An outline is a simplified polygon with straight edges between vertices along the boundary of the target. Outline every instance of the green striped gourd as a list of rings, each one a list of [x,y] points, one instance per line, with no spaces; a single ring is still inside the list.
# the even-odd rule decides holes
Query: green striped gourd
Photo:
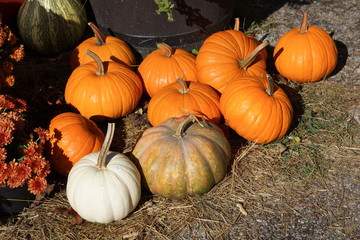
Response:
[[[17,23],[20,36],[26,46],[44,55],[55,55],[68,50],[73,50],[81,40],[87,25],[86,12],[82,3],[80,0],[26,0],[20,7],[17,18]]]

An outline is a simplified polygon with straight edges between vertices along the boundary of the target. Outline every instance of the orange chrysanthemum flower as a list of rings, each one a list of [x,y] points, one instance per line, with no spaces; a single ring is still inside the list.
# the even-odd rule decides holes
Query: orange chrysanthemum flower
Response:
[[[0,185],[4,185],[4,183],[6,179],[7,163],[4,161],[0,161]]]
[[[34,194],[38,194],[47,187],[46,177],[50,172],[50,165],[43,155],[44,144],[49,138],[49,131],[40,127],[34,129],[33,133],[28,134],[23,131],[25,123],[24,114],[26,110],[27,106],[26,102],[22,99],[14,98],[8,95],[0,95],[0,182],[1,186],[7,186],[13,188],[20,187],[27,183],[29,191]]]
[[[4,147],[0,147],[0,165],[4,160],[5,162],[6,156],[7,158],[7,153],[5,148]]]
[[[24,183],[23,182],[20,178],[18,178],[16,174],[16,170],[18,165],[18,162],[14,161],[11,161],[10,163],[9,161],[6,172],[7,180],[7,185],[12,188],[15,188],[20,186]]]
[[[28,182],[28,188],[31,193],[35,195],[39,194],[46,189],[47,185],[47,183],[46,179],[38,176],[34,176],[36,177],[30,179]]]

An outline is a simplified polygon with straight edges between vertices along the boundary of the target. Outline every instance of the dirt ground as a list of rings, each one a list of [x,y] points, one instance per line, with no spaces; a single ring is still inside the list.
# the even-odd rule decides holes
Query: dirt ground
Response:
[[[289,96],[295,103],[294,108],[297,112],[294,124],[290,132],[283,140],[267,145],[256,145],[245,141],[228,129],[227,133],[233,150],[233,157],[230,170],[224,180],[205,195],[176,201],[154,196],[145,191],[137,209],[125,219],[111,224],[104,225],[85,222],[78,225],[72,225],[67,217],[56,212],[55,209],[69,207],[64,191],[66,179],[56,176],[52,176],[57,185],[51,195],[46,197],[38,206],[28,209],[12,220],[0,225],[0,239],[259,239],[360,239],[360,98],[359,94],[360,82],[360,6],[357,0],[338,1],[334,0],[295,0],[291,1],[279,0],[236,0],[235,17],[239,17],[243,29],[248,29],[253,21],[257,23],[254,27],[257,39],[269,41],[270,45],[267,50],[270,55],[278,39],[289,30],[300,26],[302,13],[306,11],[309,17],[309,25],[321,27],[333,37],[339,52],[338,64],[334,72],[325,80],[312,84],[281,86],[287,89]],[[130,153],[137,137],[142,130],[147,127],[146,116],[132,114],[116,123],[121,126],[112,148],[122,149],[123,153]],[[57,75],[51,74],[53,65],[40,62],[24,63],[20,68],[33,69],[33,74],[48,81],[64,81],[70,72],[67,65],[57,65]],[[49,109],[41,105],[35,114],[41,115]],[[54,95],[61,94],[60,90],[52,88],[50,92]],[[275,73],[275,68],[269,62],[269,71]],[[49,119],[43,119],[41,123],[46,126]],[[46,93],[51,102],[52,94]],[[302,162],[310,163],[306,167]],[[293,163],[285,161],[289,158]],[[144,107],[143,101],[139,107]],[[104,130],[105,125],[99,126]]]

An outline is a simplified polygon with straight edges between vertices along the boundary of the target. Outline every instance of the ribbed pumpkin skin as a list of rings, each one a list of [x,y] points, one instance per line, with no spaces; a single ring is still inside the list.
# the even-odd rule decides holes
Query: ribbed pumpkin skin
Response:
[[[273,56],[274,58],[275,66],[279,73],[289,80],[297,82],[315,82],[320,80],[327,76],[335,69],[337,62],[337,56],[338,54],[336,46],[330,35],[322,29],[314,26],[307,27],[307,33],[300,33],[300,28],[293,29],[283,35],[278,41],[275,47]]]
[[[68,200],[71,206],[81,217],[90,222],[102,223],[103,224],[123,219],[132,211],[136,208],[141,196],[141,176],[135,165],[128,159],[126,155],[116,152],[109,151],[107,158],[107,162],[106,169],[100,169],[96,168],[97,159],[99,155],[99,152],[90,153],[78,161],[71,170],[68,176],[66,191]]]
[[[135,57],[127,43],[120,39],[112,36],[105,36],[104,39],[105,44],[101,45],[96,44],[97,40],[96,37],[92,37],[85,40],[76,47],[73,51],[70,57],[70,68],[74,69],[81,64],[87,63],[88,62],[93,61],[93,58],[86,54],[86,50],[90,50],[100,57],[104,61],[112,61],[125,64],[127,65],[131,65],[135,64]]]
[[[193,123],[185,130],[184,135],[180,137],[175,135],[177,129],[183,121],[184,117],[180,118],[170,118],[158,126],[150,128],[144,131],[142,136],[134,147],[133,154],[143,175],[144,183],[152,193],[168,198],[181,199],[189,195],[191,196],[203,194],[208,191],[216,184],[222,180],[226,173],[231,155],[231,151],[230,146],[222,131],[214,124],[210,123],[203,123],[204,127],[197,123]]]
[[[186,93],[179,92],[179,84],[176,82],[162,88],[150,99],[147,112],[149,121],[153,126],[157,126],[166,120],[172,117],[180,117],[188,113],[200,116],[204,116],[206,119],[215,124],[219,124],[221,119],[221,113],[219,108],[220,98],[216,91],[208,85],[203,83],[188,81],[187,84],[189,91]]]
[[[89,62],[78,67],[72,72],[65,87],[65,101],[73,106],[85,117],[97,121],[109,119],[115,119],[126,115],[135,109],[142,95],[143,87],[138,75],[127,66],[126,65],[114,62],[105,62],[106,73],[102,76],[96,75],[97,69],[96,62]]]
[[[80,0],[26,0],[19,9],[17,20],[17,24],[20,36],[26,46],[33,49],[42,54],[47,55],[55,55],[65,51],[73,49],[80,41],[85,31],[87,25],[86,12]]]
[[[47,144],[47,156],[53,168],[58,172],[66,176],[69,172],[73,165],[86,155],[92,152],[96,152],[100,150],[105,138],[104,134],[93,121],[87,119],[78,114],[70,112],[62,113],[54,117],[51,121],[49,126],[50,136],[49,146]]]
[[[282,89],[275,85],[274,96],[269,96],[266,91],[268,84],[266,80],[262,78],[253,76],[235,78],[225,89],[220,98],[220,109],[226,121],[230,127],[236,131],[239,135],[248,140],[259,143],[268,143],[279,139],[283,137],[290,127],[293,115],[293,108],[286,94]]]
[[[190,80],[196,82],[198,81],[198,77],[195,64],[195,56],[187,51],[180,49],[175,49],[173,56],[168,57],[164,55],[166,53],[161,49],[157,49],[150,53],[139,65],[138,70],[139,75],[142,80],[147,94],[151,97],[153,97],[157,91],[161,88],[174,82],[176,82],[177,78],[182,78],[186,81]]]
[[[260,52],[253,63],[245,70],[240,67],[239,60],[243,60],[250,55],[251,52],[258,46],[258,42],[244,34],[243,32],[235,30],[227,30],[225,31],[217,32],[208,37],[200,48],[196,60],[196,66],[200,82],[208,84],[216,89],[221,93],[222,93],[226,85],[234,78],[241,76],[255,75],[257,76],[266,75],[266,54]]]

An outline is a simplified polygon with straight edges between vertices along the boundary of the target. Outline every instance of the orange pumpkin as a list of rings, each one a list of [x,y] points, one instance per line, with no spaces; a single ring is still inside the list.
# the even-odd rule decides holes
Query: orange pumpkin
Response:
[[[304,12],[301,27],[291,30],[283,35],[278,41],[275,47],[273,55],[276,69],[277,69],[279,73],[289,80],[297,82],[313,82],[321,80],[330,74],[336,67],[338,54],[336,46],[330,35],[321,28],[313,26],[308,27],[308,18],[307,13]]]
[[[255,38],[256,32],[257,31],[254,31],[249,34],[246,35],[258,45],[260,45],[262,42]],[[234,30],[239,30],[240,26],[240,22],[239,18],[235,18]],[[263,59],[267,60],[267,53],[266,48],[263,48],[260,52],[259,54],[261,54]]]
[[[85,118],[79,114],[70,112],[65,112],[54,117],[51,121],[49,127],[50,139],[46,146],[47,157],[49,160],[52,167],[58,172],[66,176],[69,172],[73,165],[86,155],[90,153],[100,151],[100,150],[105,138],[104,134],[93,121]]]
[[[150,53],[139,65],[138,72],[143,82],[146,91],[149,96],[153,97],[157,91],[161,88],[174,82],[180,77],[184,79],[185,81],[189,80],[198,82],[198,78],[195,63],[195,56],[187,51],[180,49],[175,49],[164,43],[160,43],[158,46],[159,48]]]
[[[261,43],[261,44],[237,29],[229,30],[217,32],[208,37],[200,48],[196,60],[196,66],[200,82],[208,84],[213,87],[221,93],[229,82],[236,77],[253,75],[257,76],[266,75],[266,60],[267,54],[263,54],[264,48],[268,45],[268,41]]]
[[[219,124],[221,117],[221,113],[219,107],[220,98],[216,91],[213,88],[206,84],[191,81],[185,82],[182,78],[178,78],[177,83],[173,83],[160,89],[151,99],[149,103],[147,112],[149,121],[153,126],[157,126],[166,120],[172,117],[180,117],[188,113],[202,116],[209,121],[215,124]]]
[[[267,80],[263,78],[255,76],[238,77],[228,84],[221,96],[220,101],[220,109],[228,125],[244,138],[251,141],[259,143],[268,143],[281,138],[285,135],[291,125],[293,114],[293,108],[285,92],[274,83],[270,75],[267,75]]]
[[[86,50],[90,50],[100,57],[104,61],[112,61],[129,65],[129,66],[135,64],[135,57],[133,53],[127,43],[120,39],[112,36],[103,36],[100,31],[95,25],[94,23],[90,22],[88,24],[91,28],[94,33],[94,37],[91,37],[85,40],[76,47],[72,52],[70,58],[70,66],[73,70],[80,65],[88,62],[93,61],[92,57],[86,54]]]
[[[143,87],[138,75],[124,64],[113,62],[107,62],[103,63],[99,57],[88,49],[87,52],[95,61],[89,62],[78,67],[71,74],[65,87],[65,98],[66,102],[74,107],[85,117],[97,121],[111,119],[115,119],[124,116],[134,110],[138,103],[142,95]]]

